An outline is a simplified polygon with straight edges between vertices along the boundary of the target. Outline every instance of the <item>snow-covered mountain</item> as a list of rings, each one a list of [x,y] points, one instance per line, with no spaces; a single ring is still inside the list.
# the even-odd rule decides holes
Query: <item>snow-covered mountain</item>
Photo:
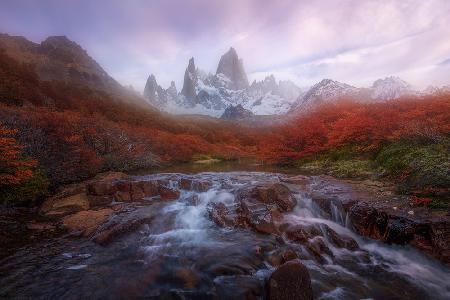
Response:
[[[215,75],[196,68],[194,58],[190,59],[184,75],[183,87],[178,94],[174,81],[168,89],[164,89],[158,84],[154,75],[149,76],[144,92],[144,96],[152,105],[161,110],[177,114],[203,114],[218,117],[222,116],[228,107],[232,109],[238,107],[240,111],[247,111],[255,115],[280,115],[290,112],[305,112],[321,104],[344,98],[359,101],[384,101],[399,98],[406,95],[424,95],[439,92],[445,92],[446,88],[431,87],[424,91],[420,92],[413,90],[409,84],[398,77],[392,76],[376,80],[369,88],[361,88],[329,79],[324,79],[304,92],[291,81],[277,81],[273,75],[267,76],[263,81],[253,81],[250,85],[242,62],[234,48],[230,48],[220,59]]]
[[[386,100],[399,98],[405,95],[412,94],[416,93],[409,84],[398,77],[391,76],[383,79],[379,79],[374,82],[371,88],[371,98],[377,100]]]
[[[239,105],[257,115],[265,115],[282,114],[287,113],[302,91],[292,81],[283,81],[277,82],[273,75],[267,77],[262,81],[254,81],[250,86],[244,68],[243,61],[238,56],[234,48],[230,48],[228,52],[221,57],[215,74],[208,73],[196,68],[194,58],[191,58],[185,71],[183,85],[181,92],[177,94],[174,82],[167,91],[157,84],[155,76],[150,75],[144,90],[144,97],[154,106],[161,110],[178,114],[205,114],[218,117],[222,115],[227,107]]]
[[[290,112],[302,112],[307,111],[316,106],[325,103],[335,101],[339,99],[351,99],[357,101],[383,101],[400,98],[400,97],[408,95],[420,95],[424,93],[413,90],[409,84],[398,77],[391,76],[383,79],[379,79],[374,82],[370,88],[360,88],[329,79],[325,79],[311,87],[305,94],[301,95],[292,106]]]

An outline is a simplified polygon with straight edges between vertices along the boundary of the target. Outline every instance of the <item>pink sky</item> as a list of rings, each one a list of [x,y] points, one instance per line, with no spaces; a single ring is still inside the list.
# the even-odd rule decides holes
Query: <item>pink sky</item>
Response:
[[[214,72],[220,57],[230,46],[235,47],[242,58],[250,78],[261,78],[273,72],[279,79],[291,79],[301,86],[310,86],[325,77],[360,86],[369,86],[377,78],[393,75],[399,76],[420,88],[433,84],[450,84],[450,1],[446,0],[381,0],[377,1],[349,0],[336,1],[246,0],[221,1],[211,0],[111,1],[5,0],[0,2],[0,31],[16,35],[23,35],[38,43],[48,35],[66,35],[87,50],[109,73],[123,84],[132,84],[137,90],[141,91],[149,74],[153,73],[163,86],[167,86],[174,79],[179,90],[188,59],[193,56],[198,66],[206,71]]]

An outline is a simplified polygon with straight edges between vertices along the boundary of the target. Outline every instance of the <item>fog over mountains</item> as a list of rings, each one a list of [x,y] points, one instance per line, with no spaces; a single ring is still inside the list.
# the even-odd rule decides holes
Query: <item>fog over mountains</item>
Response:
[[[227,119],[230,115],[230,111],[240,111],[237,116],[262,115],[281,115],[286,113],[307,111],[317,105],[342,98],[349,98],[358,101],[383,101],[397,98],[408,95],[416,95],[433,92],[440,89],[433,86],[422,92],[415,91],[409,84],[398,77],[392,76],[376,80],[371,87],[365,88],[357,87],[329,79],[324,79],[308,89],[303,90],[291,81],[277,81],[274,75],[267,76],[264,80],[249,83],[243,61],[238,55],[234,48],[230,48],[220,59],[215,74],[208,73],[196,67],[194,58],[191,58],[185,71],[182,89],[179,93],[173,80],[170,87],[165,89],[159,85],[154,74],[149,75],[143,94],[149,103],[160,110],[177,114],[202,114],[217,117],[223,116]],[[233,110],[226,109],[239,107]]]

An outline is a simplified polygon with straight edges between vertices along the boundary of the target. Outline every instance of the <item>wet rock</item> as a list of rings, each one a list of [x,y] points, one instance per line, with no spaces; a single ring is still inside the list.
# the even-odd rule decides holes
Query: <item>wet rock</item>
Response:
[[[271,252],[267,257],[268,262],[273,266],[279,266],[291,260],[298,259],[298,255],[297,254],[294,250],[289,248],[285,249],[281,248],[283,249],[278,249]]]
[[[306,267],[298,260],[293,260],[282,265],[272,273],[268,281],[266,289],[267,291],[267,299],[272,300],[287,300],[296,299],[300,300],[313,299],[313,295],[310,276]]]
[[[345,235],[341,235],[337,234],[334,230],[327,226],[326,227],[326,232],[329,239],[332,244],[339,248],[346,248],[350,250],[355,250],[359,249],[359,247],[357,243],[354,239],[349,236]]]
[[[211,188],[212,184],[210,181],[202,180],[194,180],[187,178],[184,178],[180,179],[179,184],[180,188],[184,190],[192,190],[198,192],[205,192]]]
[[[110,242],[115,238],[121,235],[135,230],[143,224],[151,222],[158,212],[159,204],[154,204],[150,206],[137,207],[128,205],[116,214],[110,217],[107,222],[100,226],[93,235],[92,240],[97,243],[104,245]]]
[[[190,289],[194,289],[198,284],[200,280],[199,276],[196,272],[189,268],[179,268],[174,271],[175,277],[181,280],[185,288]]]
[[[273,184],[254,187],[251,191],[251,196],[266,204],[272,204],[276,205],[281,212],[292,211],[295,206],[297,202],[295,198],[290,191],[289,188],[284,185],[279,183]]]
[[[209,190],[211,188],[212,184],[211,182],[207,181],[193,181],[192,184],[192,189],[197,192],[205,192]]]
[[[236,276],[225,276],[219,277],[214,280],[214,285],[218,295],[219,295],[218,299],[241,299],[250,300],[263,299],[264,291],[264,287],[260,280],[254,276],[242,275]]]
[[[291,240],[301,244],[306,244],[311,238],[322,235],[322,231],[321,231],[319,226],[314,224],[296,224],[298,225],[293,225],[288,227],[285,231],[286,237]]]
[[[305,246],[309,253],[311,253],[316,261],[324,265],[327,261],[323,255],[327,255],[331,257],[335,257],[334,256],[332,252],[327,245],[324,240],[322,236],[318,236],[308,241],[310,242]]]
[[[181,180],[180,178],[179,184],[180,188],[184,190],[191,190],[192,188],[192,180],[187,178],[182,178]]]
[[[448,217],[438,217],[422,218],[418,216],[411,216],[399,210],[390,210],[389,207],[377,207],[364,202],[358,202],[351,207],[349,211],[349,217],[356,232],[362,235],[385,242],[403,245],[411,245],[426,253],[435,257],[446,264],[450,264],[450,222]]]
[[[162,200],[175,200],[179,198],[180,194],[180,192],[176,190],[160,185],[158,188],[158,192]]]
[[[100,225],[104,223],[107,219],[113,212],[113,210],[109,208],[104,208],[106,209],[81,211],[72,215],[66,216],[63,220],[63,226],[72,232],[76,231],[81,232],[82,235],[86,236],[90,236]]]
[[[219,202],[215,203],[216,202],[212,202],[207,205],[207,209],[210,219],[214,221],[218,225],[222,227],[232,227],[241,226],[246,227],[245,220],[238,215],[232,212],[228,209],[224,203]]]
[[[241,200],[241,205],[239,211],[243,219],[245,219],[247,224],[248,224],[257,231],[263,233],[272,234],[279,233],[274,223],[274,220],[271,209],[262,203],[251,198],[245,198]]]
[[[433,255],[440,260],[446,264],[450,265],[450,222],[446,221],[439,222],[431,223],[429,233],[430,231],[430,236],[433,248]]]

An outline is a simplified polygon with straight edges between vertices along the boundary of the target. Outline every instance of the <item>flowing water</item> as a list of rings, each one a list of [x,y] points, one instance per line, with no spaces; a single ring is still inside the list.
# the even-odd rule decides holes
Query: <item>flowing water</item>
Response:
[[[264,298],[264,282],[274,269],[269,260],[279,249],[293,249],[311,274],[314,298],[322,299],[450,299],[450,270],[442,265],[409,248],[386,245],[363,238],[353,233],[344,212],[335,205],[329,218],[312,201],[307,191],[298,186],[288,185],[294,191],[298,204],[292,212],[284,214],[282,223],[312,225],[323,229],[326,224],[340,235],[353,238],[359,244],[359,249],[351,250],[335,247],[324,229],[322,237],[330,252],[322,253],[323,259],[319,260],[302,244],[292,242],[284,236],[280,237],[258,233],[247,229],[218,227],[208,216],[207,210],[209,202],[221,202],[230,207],[234,204],[235,190],[247,184],[262,182],[278,182],[281,176],[275,173],[243,172],[201,173],[189,177],[211,181],[214,185],[206,192],[181,191],[179,200],[167,202],[148,201],[157,212],[157,217],[136,231],[121,237],[107,246],[100,246],[90,241],[66,237],[42,242],[22,248],[14,255],[0,261],[0,298],[104,299],[143,298],[180,299],[210,299],[218,296],[222,299],[253,299]],[[175,178],[186,175],[176,174],[154,174],[145,176],[140,179]],[[191,200],[194,193],[198,196],[197,205],[192,205]],[[177,182],[172,180],[171,185],[177,189]]]

